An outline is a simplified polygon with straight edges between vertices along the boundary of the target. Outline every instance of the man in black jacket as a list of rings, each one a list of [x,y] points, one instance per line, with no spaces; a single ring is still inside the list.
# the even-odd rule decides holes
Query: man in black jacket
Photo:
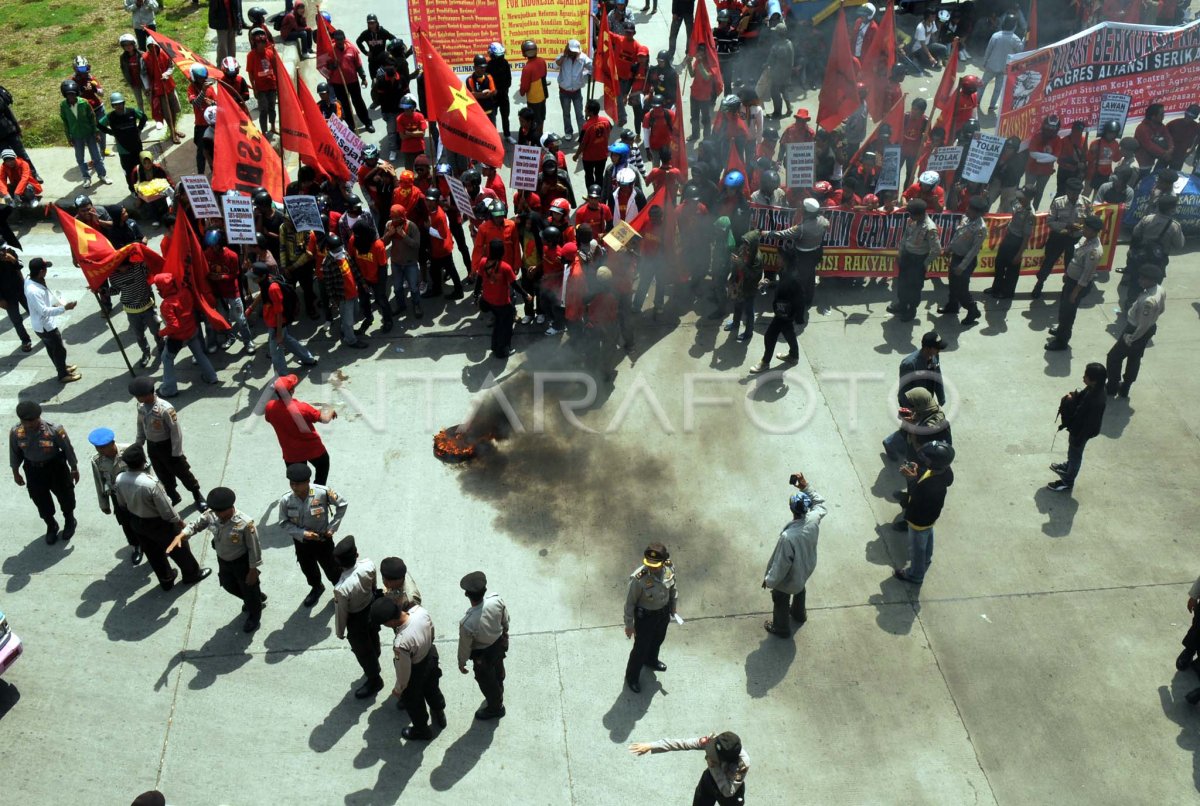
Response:
[[[1084,388],[1067,394],[1062,398],[1059,408],[1061,419],[1059,430],[1067,430],[1069,435],[1067,461],[1063,463],[1052,463],[1049,468],[1061,477],[1047,484],[1048,489],[1060,492],[1070,491],[1081,466],[1086,442],[1099,434],[1106,404],[1105,386],[1107,375],[1105,366],[1094,361],[1086,366],[1083,377]]]
[[[910,541],[908,569],[895,569],[894,577],[920,586],[931,562],[934,545],[934,526],[943,508],[948,488],[954,482],[954,474],[950,467],[955,455],[954,448],[947,442],[936,440],[925,444],[918,453],[916,462],[907,462],[899,470],[908,479],[908,490],[901,497],[905,509],[903,522],[906,526]]]

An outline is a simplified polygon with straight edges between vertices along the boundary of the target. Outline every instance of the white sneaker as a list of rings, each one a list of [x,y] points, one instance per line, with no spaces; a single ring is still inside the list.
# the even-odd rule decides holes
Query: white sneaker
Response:
[[[530,325],[533,321],[533,317],[525,316],[520,319],[520,324],[525,325]]]
[[[157,131],[161,130],[165,128],[165,123],[162,121],[157,121],[154,126],[154,130]]]
[[[553,336],[557,335],[563,331],[561,331],[551,326],[545,332],[545,336]]]
[[[508,138],[509,142],[515,144],[519,141],[517,135],[513,134],[514,135],[509,135]]]
[[[971,60],[973,58],[966,48],[960,48],[959,54],[962,59]]]
[[[106,176],[100,177],[100,182],[105,185],[113,185],[113,181]]]
[[[538,314],[535,319],[536,324],[540,325],[545,323],[546,319],[544,315]]]

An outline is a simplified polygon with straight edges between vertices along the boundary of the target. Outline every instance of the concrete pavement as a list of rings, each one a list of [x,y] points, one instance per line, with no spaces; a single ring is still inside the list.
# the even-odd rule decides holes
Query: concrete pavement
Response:
[[[1058,399],[1110,345],[1115,275],[1080,310],[1071,353],[1042,353],[1057,298],[989,305],[984,322],[968,331],[933,314],[945,289],[927,289],[917,322],[902,325],[886,315],[887,287],[819,288],[825,307],[802,334],[800,365],[758,387],[747,372],[760,355],[764,316],[748,346],[729,339],[707,309],[638,324],[643,355],[579,417],[600,435],[571,428],[551,409],[545,432],[517,435],[474,463],[448,467],[431,456],[431,434],[465,418],[494,376],[531,432],[527,371],[559,366],[564,345],[522,328],[507,368],[487,358],[488,332],[464,303],[430,310],[432,323],[401,327],[360,355],[301,328],[322,361],[296,390],[303,400],[334,402],[342,416],[321,429],[334,461],[330,484],[352,502],[344,527],[374,561],[394,553],[405,558],[437,626],[450,725],[429,745],[399,739],[405,720],[390,701],[353,699],[359,668],[333,632],[329,595],[311,612],[298,606],[306,590],[273,503],[287,489],[275,436],[252,409],[271,373],[266,357],[217,361],[223,384],[210,389],[182,358],[179,407],[187,452],[203,488],[228,484],[263,528],[267,606],[259,632],[245,636],[237,603],[211,580],[162,594],[145,564],[132,567],[117,524],[97,511],[86,471],[79,487],[80,531],[68,547],[44,545],[34,507],[14,485],[0,503],[6,530],[0,605],[28,649],[0,684],[1,774],[14,803],[51,803],[69,785],[96,802],[121,803],[156,785],[173,804],[389,803],[616,804],[635,798],[685,803],[703,767],[699,753],[632,758],[627,742],[735,729],[750,753],[749,802],[865,804],[1196,803],[1198,718],[1181,699],[1199,680],[1172,667],[1188,618],[1183,601],[1198,568],[1187,528],[1198,519],[1194,355],[1200,292],[1192,253],[1172,261],[1168,309],[1130,400],[1110,400],[1102,435],[1089,445],[1076,492],[1062,496],[1042,489],[1066,450],[1052,423]],[[938,528],[936,560],[920,594],[889,577],[907,549],[889,527],[898,474],[881,460],[879,441],[893,426],[895,366],[932,325],[951,342],[942,363],[955,392],[956,481]],[[128,441],[135,425],[122,362],[60,236],[40,227],[28,235],[27,254],[52,258],[50,286],[84,302],[64,323],[69,355],[85,379],[60,388],[42,348],[23,355],[9,325],[0,323],[0,413],[27,396],[67,427],[82,458],[89,428],[106,424]],[[830,501],[805,627],[789,642],[760,629],[771,600],[758,584],[777,533],[787,520],[787,474],[800,469]],[[620,687],[628,644],[619,625],[625,580],[649,540],[666,542],[680,573],[682,627],[672,627],[662,655],[670,670],[644,678],[640,697]],[[506,718],[495,725],[472,722],[479,691],[454,668],[455,623],[466,605],[457,579],[481,567],[513,615]],[[638,29],[666,41],[662,13]],[[332,6],[338,19],[363,17],[365,5]],[[551,385],[549,401],[571,398],[577,387]],[[214,569],[212,552],[198,536],[192,547]]]

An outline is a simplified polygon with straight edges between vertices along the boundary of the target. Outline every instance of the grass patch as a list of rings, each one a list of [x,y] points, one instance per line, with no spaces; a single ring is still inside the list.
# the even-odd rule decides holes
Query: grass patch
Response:
[[[114,0],[98,9],[96,4],[65,0],[30,0],[23,2],[4,0],[0,5],[0,29],[14,38],[0,59],[0,81],[14,96],[14,110],[22,126],[24,143],[28,147],[66,145],[59,116],[59,83],[72,76],[74,56],[83,53],[90,61],[94,74],[107,93],[128,91],[120,72],[118,36],[132,31],[130,15]],[[157,13],[157,26],[162,33],[202,53],[207,27],[206,5],[193,6],[189,3],[172,3],[171,7]],[[177,72],[176,82],[182,90],[185,83]]]

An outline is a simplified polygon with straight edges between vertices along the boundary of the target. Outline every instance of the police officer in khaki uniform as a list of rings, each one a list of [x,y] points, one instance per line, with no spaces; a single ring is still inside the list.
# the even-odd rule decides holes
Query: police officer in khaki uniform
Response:
[[[660,543],[652,543],[645,549],[642,565],[630,575],[624,611],[625,634],[634,639],[625,674],[626,683],[632,692],[640,693],[640,670],[645,666],[660,672],[667,671],[667,666],[658,659],[660,647],[665,639],[668,625],[676,611],[677,588],[674,572],[666,547]]]
[[[310,483],[312,469],[308,464],[296,463],[287,466],[287,475],[292,491],[281,498],[279,504],[281,528],[292,537],[297,560],[311,588],[302,605],[309,608],[316,604],[325,589],[321,576],[322,571],[331,584],[336,583],[342,573],[333,555],[333,536],[346,512],[348,505],[347,499],[325,486]]]
[[[76,530],[74,484],[78,483],[79,475],[76,456],[66,431],[63,427],[41,419],[42,409],[38,403],[26,400],[17,404],[16,411],[20,423],[10,429],[9,453],[14,482],[19,486],[25,486],[47,528],[45,540],[48,545],[56,543],[60,535],[59,526],[55,518],[55,498],[62,510],[65,522],[61,536],[64,542],[70,540]]]
[[[503,698],[505,674],[504,661],[508,647],[509,618],[505,604],[498,594],[487,594],[487,581],[484,572],[476,571],[464,576],[459,582],[471,605],[460,622],[458,650],[458,665],[460,673],[467,674],[466,662],[472,660],[475,678],[487,703],[475,712],[475,719],[486,720],[506,716]]]
[[[365,680],[354,692],[355,698],[362,699],[372,696],[383,688],[380,663],[381,650],[378,627],[371,624],[370,608],[378,593],[376,586],[376,569],[372,561],[358,554],[354,537],[346,536],[334,547],[333,556],[342,571],[333,592],[335,607],[335,632],[339,640],[348,639],[352,651],[365,675]]]
[[[142,560],[143,554],[137,535],[132,529],[128,512],[115,499],[115,481],[118,474],[128,469],[120,455],[126,446],[117,445],[113,431],[105,426],[91,430],[88,436],[89,443],[93,445],[96,451],[90,461],[99,507],[105,515],[114,514],[118,523],[121,527],[128,543],[133,549],[131,563],[137,566]]]
[[[408,572],[406,564],[400,557],[386,557],[380,564],[380,572],[384,587],[384,596],[392,598],[399,607],[403,608],[406,602],[410,601],[419,606],[422,602],[420,591],[412,577]]]
[[[156,395],[154,381],[145,375],[130,381],[128,391],[137,400],[136,445],[145,447],[154,471],[162,483],[173,505],[177,505],[181,499],[177,491],[178,481],[192,493],[195,506],[201,512],[208,508],[200,492],[200,485],[192,473],[189,462],[183,452],[183,437],[176,411],[172,404]]]
[[[168,553],[196,534],[208,530],[212,535],[212,545],[217,555],[219,583],[222,589],[243,601],[242,610],[248,614],[243,627],[244,632],[253,632],[260,626],[262,609],[267,598],[261,591],[259,581],[262,562],[262,551],[256,527],[252,519],[235,507],[236,495],[230,488],[218,487],[211,490],[206,500],[210,509],[177,534],[169,548]]]
[[[417,603],[410,601],[401,606],[393,597],[383,596],[371,605],[371,619],[377,630],[380,625],[392,627],[395,631],[393,642],[393,662],[397,680],[393,693],[399,698],[399,706],[407,711],[412,724],[401,731],[403,739],[426,741],[434,736],[428,725],[431,711],[435,722],[442,728],[446,727],[445,699],[440,689],[439,680],[442,674],[435,641],[435,629],[429,613]]]

